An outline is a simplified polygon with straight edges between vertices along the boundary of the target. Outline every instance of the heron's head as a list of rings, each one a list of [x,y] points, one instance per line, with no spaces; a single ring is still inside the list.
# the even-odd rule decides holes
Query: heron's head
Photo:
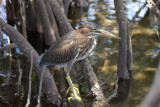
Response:
[[[106,36],[118,39],[122,39],[120,37],[116,36],[113,34],[103,29],[102,28],[102,27],[96,24],[91,22],[86,22],[88,23],[83,23],[78,29],[82,30],[81,31],[81,34],[83,34],[89,37],[90,38],[102,35],[102,36]]]

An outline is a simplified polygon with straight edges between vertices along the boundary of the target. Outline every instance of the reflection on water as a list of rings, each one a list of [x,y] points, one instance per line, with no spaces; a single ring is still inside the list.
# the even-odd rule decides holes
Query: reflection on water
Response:
[[[134,107],[138,106],[140,102],[144,99],[144,97],[149,90],[155,73],[159,58],[160,47],[158,38],[155,32],[151,28],[149,16],[147,12],[147,7],[140,13],[141,18],[138,18],[136,22],[132,25],[131,32],[132,36],[133,52],[133,64],[135,69],[133,71],[133,76],[134,80],[129,99],[123,106],[127,106]],[[91,64],[94,70],[97,75],[100,85],[102,88],[106,97],[111,96],[113,87],[115,81],[117,66],[118,44],[118,40],[102,37],[98,37],[98,44],[95,50],[89,57]],[[29,66],[27,66],[23,54],[15,53],[14,55],[13,53],[12,70],[10,85],[3,88],[3,84],[7,78],[7,73],[9,70],[9,55],[4,58],[1,54],[0,58],[1,62],[0,63],[0,82],[1,84],[0,89],[2,89],[0,92],[0,97],[2,96],[7,100],[3,103],[7,105],[7,101],[12,103],[13,105],[18,99],[18,102],[14,105],[23,105],[26,103],[20,104],[21,101],[26,98],[27,94],[28,80],[28,76]],[[72,16],[73,16],[70,20],[75,28],[80,21],[92,21],[99,24],[103,26],[102,27],[115,34],[118,35],[118,25],[116,19],[113,0],[89,0],[89,6],[88,11],[76,16],[77,12],[72,12]],[[141,3],[137,0],[131,1],[133,0],[126,0],[125,3],[127,18],[131,20],[135,13],[145,0],[141,0]],[[15,91],[17,88],[18,75],[18,70],[17,59],[21,59],[21,66],[26,66],[23,68],[23,76],[22,80],[23,82],[20,91],[26,93],[20,93],[17,100],[12,101],[18,96],[12,93],[18,93]],[[84,98],[86,105],[90,103],[87,98],[89,91],[86,84],[83,84],[81,89],[82,93],[82,97]],[[32,99],[34,103],[31,105],[36,105],[37,88],[32,87],[34,97]],[[38,81],[33,75],[33,86],[37,85]],[[4,90],[9,90],[5,93]]]
[[[134,80],[129,100],[123,106],[128,106],[134,107],[138,106],[140,102],[144,99],[144,97],[149,90],[155,73],[159,58],[159,41],[155,31],[153,31],[150,22],[149,24],[150,20],[148,13],[146,13],[148,9],[147,5],[139,15],[142,18],[137,18],[136,21],[132,26],[131,30],[131,34],[133,34],[132,38],[133,50],[133,64],[135,69],[133,71],[133,76]],[[106,96],[107,97],[111,95],[112,93],[113,86],[115,81],[117,66],[117,58],[118,50],[117,52],[118,44],[118,40],[108,38],[100,37],[98,41],[98,45],[94,52],[89,57],[91,63],[94,70],[98,77],[99,82]],[[82,15],[82,20],[80,21],[84,21],[84,19],[92,21],[96,23],[98,23],[108,30],[116,34],[118,34],[118,25],[117,25],[113,1],[109,0],[97,1],[90,0],[90,4],[89,11],[86,15]],[[142,2],[136,1],[132,1],[130,0],[125,2],[125,4],[127,15],[127,17],[130,21],[138,9],[142,6],[145,1],[146,0],[140,1]]]

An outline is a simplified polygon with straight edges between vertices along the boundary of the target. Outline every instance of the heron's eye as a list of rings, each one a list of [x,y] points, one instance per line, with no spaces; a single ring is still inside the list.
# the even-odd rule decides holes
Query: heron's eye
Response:
[[[94,28],[92,28],[92,31],[96,31],[96,29]]]

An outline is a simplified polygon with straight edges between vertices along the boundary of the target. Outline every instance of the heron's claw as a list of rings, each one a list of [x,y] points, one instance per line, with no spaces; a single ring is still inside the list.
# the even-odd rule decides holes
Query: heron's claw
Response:
[[[78,88],[78,84],[73,84],[73,88],[77,91],[78,95],[80,93]],[[66,96],[68,94],[71,88],[72,87],[69,87],[66,92]],[[71,89],[71,91],[72,91],[72,90]]]
[[[66,92],[66,94],[68,94],[70,90],[73,92],[73,96],[68,98],[68,100],[70,102],[70,101],[72,98],[76,98],[79,101],[82,102],[82,100],[80,96],[77,95],[77,93],[79,94],[80,92],[79,93],[78,84],[73,84],[73,90],[72,89],[70,86]],[[74,91],[74,92],[73,91]]]
[[[76,98],[78,101],[82,102],[82,101],[81,97],[77,96],[72,96],[74,97],[69,97],[68,99],[69,103],[72,98]]]

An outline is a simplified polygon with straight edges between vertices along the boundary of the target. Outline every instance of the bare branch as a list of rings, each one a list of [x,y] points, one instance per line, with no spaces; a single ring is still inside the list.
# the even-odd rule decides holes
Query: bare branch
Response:
[[[19,95],[19,91],[21,84],[22,74],[22,70],[20,66],[20,61],[18,59],[18,65],[19,71],[18,84],[18,89],[17,90]]]
[[[4,46],[0,48],[0,52],[7,51],[13,48],[16,48],[18,46],[14,43],[11,43],[11,44]]]
[[[27,39],[26,25],[26,20],[25,16],[26,18],[25,11],[25,1],[23,0],[18,0],[20,5],[20,11],[22,18],[22,32],[23,36]]]
[[[91,96],[94,97],[95,101],[99,101],[103,103],[104,98],[105,99],[102,91],[100,87],[96,76],[93,70],[93,69],[90,64],[88,59],[87,58],[81,61],[79,61],[80,65],[82,68],[82,70],[81,70],[84,76],[85,80],[86,80],[91,91]]]
[[[33,62],[33,54],[31,52],[31,62],[29,74],[29,86],[28,93],[27,102],[25,106],[26,107],[28,107],[30,105],[31,91],[31,82],[32,76]]]
[[[40,104],[40,100],[42,88],[43,79],[44,73],[45,70],[43,70],[41,74],[40,82],[39,85],[39,89],[38,93],[37,102],[38,102],[37,107],[41,107]]]
[[[141,11],[147,4],[147,0],[146,0],[144,4],[143,4],[141,8],[139,8],[139,9],[135,14],[129,24],[129,28],[130,27],[138,16]]]

